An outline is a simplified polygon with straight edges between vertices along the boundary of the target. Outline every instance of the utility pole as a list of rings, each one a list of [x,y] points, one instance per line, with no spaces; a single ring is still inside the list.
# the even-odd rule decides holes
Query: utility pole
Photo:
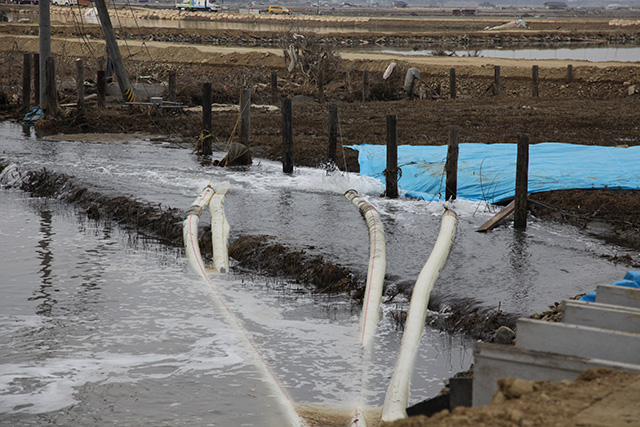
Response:
[[[50,13],[50,1],[39,1],[39,69],[39,98],[34,101],[43,108],[47,105],[47,92],[41,89],[45,87],[45,63],[48,57],[51,56],[51,36]]]
[[[114,63],[115,71],[118,82],[123,98],[125,102],[135,102],[135,95],[132,88],[125,68],[123,64],[122,57],[118,46],[116,40],[112,25],[106,5],[105,0],[95,0],[95,3],[107,46],[108,54]]]

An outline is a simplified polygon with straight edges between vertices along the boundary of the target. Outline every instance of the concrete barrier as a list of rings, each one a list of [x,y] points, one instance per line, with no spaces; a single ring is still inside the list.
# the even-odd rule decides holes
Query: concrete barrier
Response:
[[[596,291],[596,302],[598,303],[616,305],[640,309],[640,289],[626,287],[598,284]]]
[[[604,359],[624,363],[640,364],[640,334],[636,333],[622,332],[601,328],[542,321],[522,318],[517,321],[517,329],[516,346],[521,348],[588,358]]]
[[[473,406],[481,406],[489,404],[493,396],[498,389],[497,380],[501,378],[518,378],[526,380],[548,380],[558,382],[565,380],[575,380],[583,370],[596,367],[632,371],[640,371],[640,365],[615,362],[606,360],[565,355],[527,349],[505,345],[499,345],[479,342],[474,345],[474,355]]]
[[[565,323],[607,329],[624,332],[636,333],[640,332],[640,309],[607,304],[593,303],[571,300],[567,300],[563,302],[563,315],[562,322]]]

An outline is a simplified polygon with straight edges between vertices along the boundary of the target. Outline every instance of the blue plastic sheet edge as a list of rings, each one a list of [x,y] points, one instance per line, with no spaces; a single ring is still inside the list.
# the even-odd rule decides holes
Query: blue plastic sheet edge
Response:
[[[618,286],[634,288],[640,288],[640,271],[635,271],[629,270],[622,280],[615,282],[611,283],[612,286]],[[578,300],[582,301],[591,302],[596,302],[596,293],[595,291],[585,295]]]
[[[634,190],[640,189],[640,146],[630,147],[607,147],[549,142],[529,145],[529,174],[528,183],[529,193],[568,189],[600,189],[604,188]],[[464,143],[459,145],[457,198],[494,203],[514,198],[515,193],[515,183],[517,144],[509,143],[486,144],[482,143]],[[444,199],[446,178],[444,172],[448,146],[422,146],[400,145],[398,149],[398,165],[402,169],[398,185],[402,195],[431,201]],[[373,177],[384,183],[383,172],[386,168],[386,145],[363,144],[347,146],[359,152],[360,174]]]

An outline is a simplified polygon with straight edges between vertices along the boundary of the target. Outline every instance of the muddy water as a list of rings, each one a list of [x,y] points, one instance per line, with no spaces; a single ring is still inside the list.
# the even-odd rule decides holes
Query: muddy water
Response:
[[[447,51],[448,55],[494,58],[511,59],[546,60],[575,60],[595,62],[607,62],[611,61],[624,62],[637,62],[640,57],[640,48],[627,46],[605,46],[602,47],[546,48],[500,49],[456,50],[455,52]],[[373,48],[368,51],[377,51],[383,53],[399,54],[409,56],[433,56],[433,50],[398,49],[382,48]]]
[[[281,414],[244,349],[217,313],[205,288],[177,253],[111,228],[89,222],[85,217],[50,201],[29,199],[23,193],[0,189],[0,239],[3,298],[0,322],[3,344],[0,357],[0,425],[39,425],[46,421],[67,425],[105,424],[280,425]],[[233,237],[243,234],[268,234],[365,274],[368,256],[366,227],[356,209],[341,195],[347,188],[355,188],[380,210],[387,234],[389,283],[393,286],[411,286],[426,259],[437,234],[443,204],[378,198],[382,185],[372,178],[301,168],[292,176],[283,175],[279,164],[259,159],[247,170],[215,170],[201,165],[188,148],[138,139],[116,144],[40,140],[16,124],[0,123],[0,158],[14,161],[25,167],[42,168],[72,175],[82,183],[110,194],[124,195],[185,210],[205,185],[226,182],[232,187],[225,204]],[[605,244],[572,228],[532,221],[526,232],[517,232],[507,226],[482,236],[473,230],[493,214],[486,206],[460,201],[453,206],[460,218],[452,254],[433,292],[447,298],[470,298],[482,305],[517,313],[537,312],[555,300],[593,289],[596,283],[617,280],[627,270],[600,255],[623,255],[629,251]],[[357,309],[339,298],[314,297],[283,281],[254,276],[230,275],[217,283],[293,400],[336,407],[356,401],[361,389],[357,343]],[[469,366],[471,345],[461,338],[430,330],[424,334],[412,384],[411,403],[435,394],[441,388],[442,379]],[[404,305],[402,300],[385,305],[372,370],[363,395],[373,405],[381,405],[401,338],[389,312]]]
[[[220,314],[210,292],[190,270],[180,253],[111,226],[87,220],[85,215],[51,200],[31,198],[19,191],[0,189],[0,286],[4,294],[0,304],[0,425],[42,425],[46,423],[73,426],[98,425],[222,425],[287,426],[283,411],[268,389],[251,353]],[[254,275],[233,274],[215,281],[228,303],[249,332],[258,350],[295,403],[325,413],[342,412],[358,399],[372,406],[381,406],[401,338],[389,313],[396,305],[385,306],[369,374],[364,380],[360,374],[362,361],[358,343],[358,310],[342,297],[316,297],[291,284]],[[42,167],[72,174],[113,194],[125,194],[186,209],[207,181],[206,172],[186,149],[168,149],[143,141],[111,145],[42,141],[21,132],[19,126],[0,124],[0,158],[13,159],[25,166]],[[446,377],[471,365],[471,341],[429,329],[424,335],[412,385],[412,403],[437,393]],[[246,205],[227,210],[236,213],[247,210]],[[239,221],[232,212],[229,216],[236,228]],[[229,207],[243,200],[227,201]],[[294,193],[305,190],[289,188]],[[361,225],[355,211],[356,224]]]

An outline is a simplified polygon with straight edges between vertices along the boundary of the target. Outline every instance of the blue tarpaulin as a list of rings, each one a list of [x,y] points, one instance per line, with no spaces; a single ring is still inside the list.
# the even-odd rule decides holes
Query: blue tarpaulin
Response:
[[[640,146],[626,148],[593,146],[559,143],[542,143],[529,145],[529,169],[528,188],[530,193],[566,189],[596,189],[607,188],[636,190],[640,188]],[[492,203],[515,197],[515,185],[517,144],[498,144],[464,143],[459,145],[457,198]],[[397,186],[406,196],[430,200],[443,199],[445,194],[445,180],[444,167],[447,154],[447,146],[404,146],[398,146],[398,164],[403,172]],[[383,172],[386,167],[386,146],[365,144],[349,147],[359,152],[360,174],[375,177],[384,182]]]
[[[629,270],[622,280],[615,282],[611,283],[612,286],[618,286],[634,288],[640,288],[640,271],[633,271]],[[595,302],[596,300],[596,293],[595,291],[585,295],[580,298],[580,301]]]

